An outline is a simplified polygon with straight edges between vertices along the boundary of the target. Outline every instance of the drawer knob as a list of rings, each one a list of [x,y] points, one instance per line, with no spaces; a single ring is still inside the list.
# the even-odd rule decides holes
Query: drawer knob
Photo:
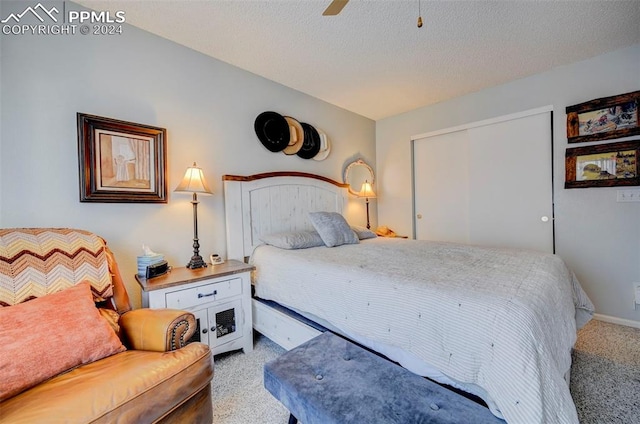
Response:
[[[202,333],[205,334],[209,331],[208,330],[207,328],[203,328]]]
[[[217,290],[212,291],[214,292],[208,293],[199,293],[197,297],[200,298],[214,296],[217,294]]]

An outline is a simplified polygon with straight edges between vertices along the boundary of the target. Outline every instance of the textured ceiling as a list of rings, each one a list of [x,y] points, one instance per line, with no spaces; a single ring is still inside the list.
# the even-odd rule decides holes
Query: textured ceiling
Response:
[[[82,0],[76,2],[96,10],[125,10],[128,23],[284,85],[375,120],[390,116],[504,83],[640,42],[640,1],[485,1],[420,1],[424,27],[417,29],[418,0],[351,0],[338,16],[326,17],[321,14],[331,0],[218,0],[200,1],[186,0],[162,1],[120,0],[104,1]]]

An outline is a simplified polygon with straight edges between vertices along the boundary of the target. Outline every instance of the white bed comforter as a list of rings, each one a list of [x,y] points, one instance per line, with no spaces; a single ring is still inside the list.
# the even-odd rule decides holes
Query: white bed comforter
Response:
[[[571,350],[576,340],[576,330],[589,320],[593,312],[593,306],[572,273],[558,256],[528,251],[484,248],[453,244],[379,238],[334,248],[321,247],[288,251],[265,245],[257,247],[251,259],[257,268],[254,277],[256,295],[316,316],[349,335],[391,347],[391,358],[402,364],[416,358],[434,367],[462,387],[479,386],[481,395],[496,415],[504,417],[508,423],[578,423],[575,407],[564,377],[571,367]]]

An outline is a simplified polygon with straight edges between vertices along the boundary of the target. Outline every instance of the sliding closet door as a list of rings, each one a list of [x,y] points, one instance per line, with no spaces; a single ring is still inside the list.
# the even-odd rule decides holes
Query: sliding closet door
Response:
[[[552,146],[550,112],[544,112],[528,116],[494,122],[414,141],[414,166],[415,226],[417,239],[450,241],[492,246],[526,248],[553,253]]]
[[[549,252],[553,251],[552,199],[551,138],[550,114],[546,113],[508,121],[469,130],[471,152],[469,166],[471,177],[469,187],[470,203],[470,240],[475,244],[528,248]]]
[[[469,243],[470,227],[469,217],[470,213],[469,170],[469,138],[466,131],[457,131],[431,138],[414,142],[414,164],[415,194],[414,201],[416,212],[416,238],[426,240],[437,240],[461,243]]]

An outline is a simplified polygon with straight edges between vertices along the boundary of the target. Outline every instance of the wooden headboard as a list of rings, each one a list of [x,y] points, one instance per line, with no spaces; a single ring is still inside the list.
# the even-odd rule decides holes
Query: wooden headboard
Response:
[[[229,259],[243,260],[252,254],[254,248],[260,244],[260,235],[286,231],[309,230],[313,228],[308,218],[308,212],[327,211],[345,213],[348,197],[348,185],[317,175],[300,172],[275,172],[246,176],[223,175],[224,188],[227,253]]]

